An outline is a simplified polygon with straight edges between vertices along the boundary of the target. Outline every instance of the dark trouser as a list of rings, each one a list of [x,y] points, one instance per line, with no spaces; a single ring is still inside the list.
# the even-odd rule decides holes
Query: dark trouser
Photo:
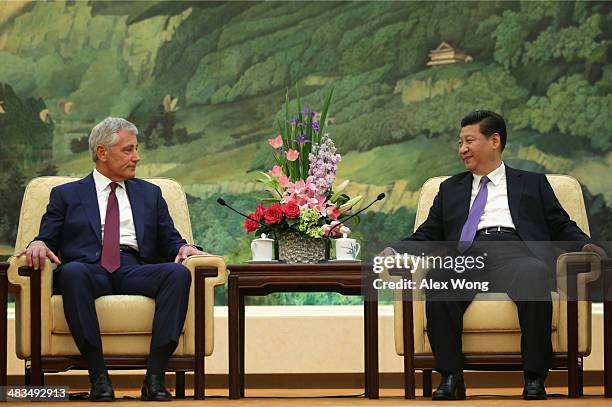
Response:
[[[77,262],[64,263],[54,276],[54,292],[62,294],[65,317],[76,344],[82,354],[90,347],[102,350],[99,324],[95,308],[95,299],[105,295],[117,294],[140,295],[155,299],[155,311],[152,331],[151,350],[170,345],[174,349],[178,343],[186,316],[191,278],[189,270],[183,265],[176,263],[144,264],[137,255],[121,251],[121,268],[110,274],[98,264],[89,264]],[[117,318],[129,318],[129,315],[118,315]]]
[[[551,336],[552,326],[552,305],[550,294],[552,287],[553,275],[550,267],[540,260],[534,257],[517,235],[501,234],[479,235],[471,249],[465,254],[476,256],[487,250],[486,269],[471,280],[491,281],[491,291],[507,293],[516,304],[521,331],[521,348],[524,371],[545,378],[550,367],[552,352]],[[436,370],[442,373],[460,373],[463,369],[462,339],[463,323],[463,315],[478,291],[464,291],[457,295],[456,301],[448,298],[449,292],[442,295],[438,292],[428,291],[426,305],[427,333],[436,361]],[[449,278],[448,270],[435,270],[428,274],[429,278],[440,281]],[[493,248],[492,241],[499,241]],[[479,241],[485,243],[479,248]]]

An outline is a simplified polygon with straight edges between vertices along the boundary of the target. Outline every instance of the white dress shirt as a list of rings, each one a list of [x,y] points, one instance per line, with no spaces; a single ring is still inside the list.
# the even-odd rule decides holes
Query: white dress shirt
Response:
[[[512,219],[508,201],[507,187],[505,166],[503,161],[500,166],[487,175],[490,181],[487,185],[488,192],[487,199],[483,215],[480,219],[477,230],[489,227],[496,227],[498,226],[516,229]],[[479,190],[482,175],[473,174],[473,180],[470,205],[470,209]]]
[[[138,251],[138,246],[131,207],[124,182],[117,182],[118,186],[115,191],[118,202],[120,217],[120,244],[129,246]],[[100,213],[102,240],[104,239],[104,229],[107,205],[110,192],[110,185],[113,181],[108,178],[94,168],[93,173]]]

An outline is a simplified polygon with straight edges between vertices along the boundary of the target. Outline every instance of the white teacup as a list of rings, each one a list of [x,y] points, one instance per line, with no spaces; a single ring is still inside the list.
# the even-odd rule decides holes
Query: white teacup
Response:
[[[342,238],[335,239],[336,247],[336,260],[356,260],[360,250],[360,244],[355,240],[357,239],[347,238],[347,234],[343,234]]]
[[[262,234],[261,238],[255,239],[251,242],[252,260],[257,261],[273,261],[273,249],[274,239],[267,238],[266,234]]]

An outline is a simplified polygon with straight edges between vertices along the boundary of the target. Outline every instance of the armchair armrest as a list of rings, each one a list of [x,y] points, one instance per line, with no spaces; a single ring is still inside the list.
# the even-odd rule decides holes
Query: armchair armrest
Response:
[[[412,264],[419,264],[414,270],[400,269],[385,269],[383,273],[381,273],[381,279],[389,281],[400,281],[400,279],[409,277],[412,281],[419,282],[423,280],[430,268],[428,267],[423,267],[423,263],[414,261]],[[405,290],[398,289],[394,290],[394,297],[396,301],[400,301],[404,298],[410,298],[411,301],[424,301],[424,291],[420,289],[418,284],[410,293],[409,297],[401,295]],[[421,256],[409,255],[409,258],[417,258]]]
[[[601,272],[601,258],[596,253],[588,252],[571,252],[560,255],[556,264],[557,287],[562,300],[588,300],[588,283],[595,281],[600,278]],[[572,287],[569,279],[573,276],[577,277],[576,287]]]
[[[47,352],[50,348],[50,334],[52,322],[51,311],[51,302],[53,279],[53,263],[47,258],[43,267],[37,271],[28,267],[25,256],[17,257],[13,256],[9,258],[8,279],[10,283],[19,287],[19,292],[16,296],[16,316],[15,320],[16,348],[17,356],[22,359],[29,359],[32,355],[32,349],[37,348],[34,352]],[[33,342],[37,342],[41,345],[34,344],[34,348],[31,346]]]
[[[204,353],[209,356],[213,350],[214,327],[213,323],[214,301],[214,290],[216,286],[223,285],[227,280],[228,273],[224,259],[218,256],[204,255],[198,255],[194,256],[190,256],[181,263],[190,270],[192,278],[188,308],[185,323],[185,332],[186,338],[193,334],[196,339],[196,343],[185,343],[186,347],[184,351],[187,354],[192,354],[196,350],[194,346],[199,346],[200,343],[205,345]],[[207,321],[205,332],[206,337],[201,340],[197,339],[198,333],[198,322]]]
[[[11,256],[8,261],[9,264],[8,273],[9,282],[14,285],[20,286],[21,290],[29,289],[31,272],[41,273],[41,282],[46,281],[52,282],[52,277],[53,263],[47,258],[43,267],[37,271],[35,271],[28,266],[25,255],[17,257],[15,256]],[[29,269],[29,271],[25,271],[24,269]]]
[[[225,261],[223,257],[211,255],[197,255],[195,256],[190,256],[182,262],[192,273],[192,278],[194,277],[195,269],[199,267],[206,268],[216,268],[217,272],[216,276],[207,276],[206,279],[207,284],[212,284],[213,287],[226,284],[228,275]]]

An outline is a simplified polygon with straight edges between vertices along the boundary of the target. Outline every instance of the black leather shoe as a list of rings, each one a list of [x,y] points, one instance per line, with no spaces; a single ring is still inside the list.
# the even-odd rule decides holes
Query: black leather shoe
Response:
[[[437,389],[432,396],[432,400],[464,400],[466,397],[466,392],[463,375],[461,374],[448,374],[443,376]]]
[[[97,402],[105,402],[114,401],[115,399],[114,391],[111,384],[108,374],[99,375],[92,385],[91,388],[89,397],[90,401]]]
[[[531,377],[525,376],[525,382],[524,389],[521,397],[525,400],[544,400],[548,398],[546,393],[543,379],[538,377]]]
[[[149,374],[147,373],[145,377],[141,391],[141,401],[172,401],[172,395],[167,389],[164,384],[164,379],[162,375]]]

